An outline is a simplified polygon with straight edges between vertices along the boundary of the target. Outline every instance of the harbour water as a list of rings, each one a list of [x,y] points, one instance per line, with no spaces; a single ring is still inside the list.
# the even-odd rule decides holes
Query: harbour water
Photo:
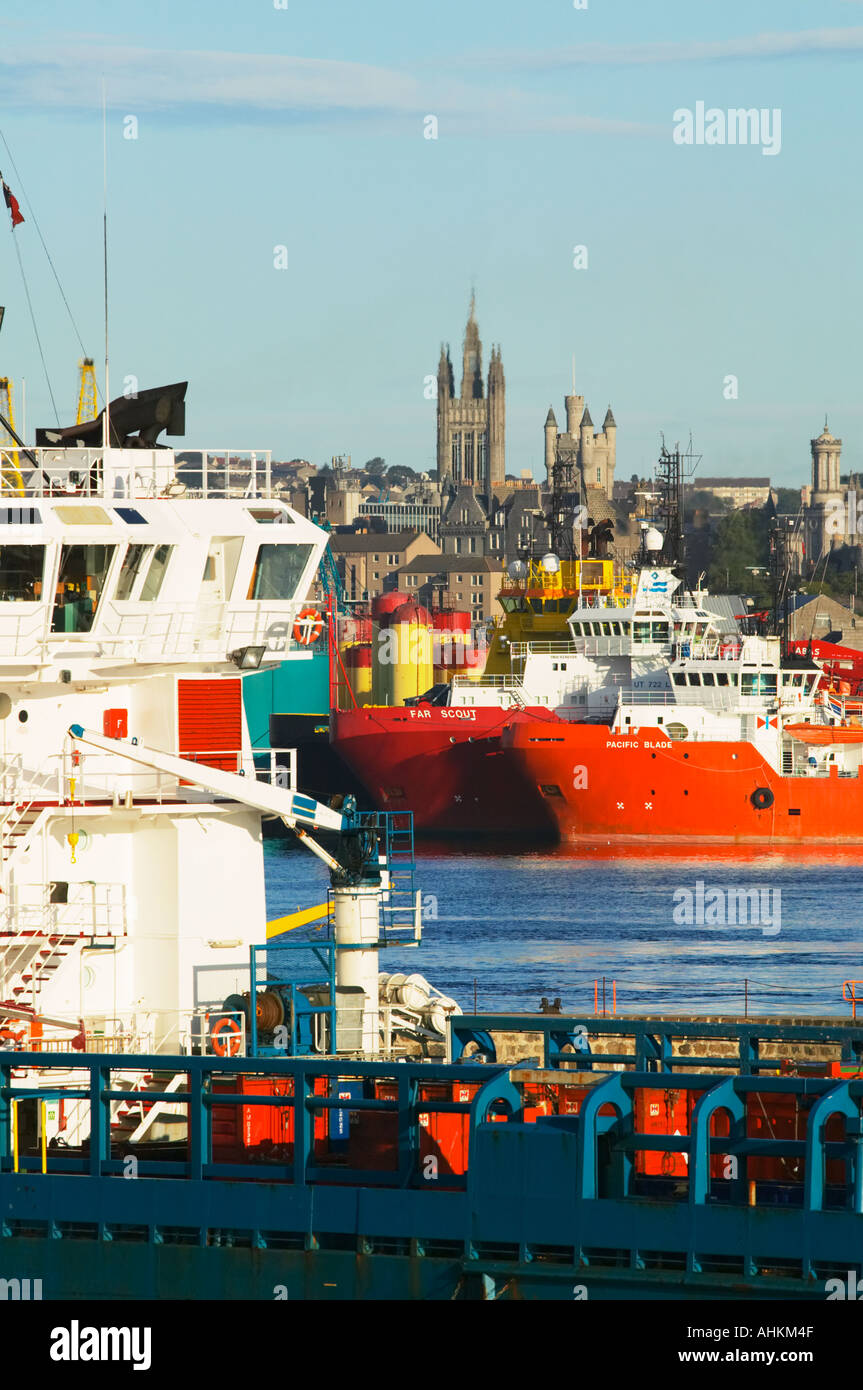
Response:
[[[561,999],[563,1010],[593,1011],[595,981],[605,980],[607,1008],[615,980],[618,1012],[764,1013],[850,1016],[851,1006],[842,999],[843,981],[863,978],[863,860],[859,848],[792,847],[765,852],[762,847],[703,847],[622,851],[608,847],[491,847],[488,843],[420,842],[417,852],[417,879],[425,904],[423,941],[419,950],[390,949],[381,956],[381,969],[418,971],[469,1012],[476,1001],[480,1010],[537,1010],[542,997]],[[271,918],[325,900],[327,871],[287,839],[266,842],[268,914]]]

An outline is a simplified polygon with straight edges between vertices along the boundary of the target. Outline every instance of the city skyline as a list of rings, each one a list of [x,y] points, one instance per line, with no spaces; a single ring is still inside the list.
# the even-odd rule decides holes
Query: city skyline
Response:
[[[239,8],[220,0],[174,8],[160,0],[142,13],[115,12],[104,0],[82,0],[73,32],[60,0],[46,0],[36,25],[26,5],[12,1],[0,26],[3,96],[1,166],[26,218],[16,231],[62,425],[74,420],[79,349],[39,241],[33,210],[102,381],[102,79],[107,96],[112,396],[131,375],[144,387],[189,378],[186,445],[271,447],[276,458],[306,457],[319,466],[340,452],[435,473],[436,401],[427,393],[444,341],[458,360],[472,287],[483,344],[500,343],[506,372],[506,472],[544,475],[543,423],[571,388],[571,370],[596,422],[612,400],[619,429],[617,477],[650,472],[661,442],[693,440],[706,475],[769,475],[775,485],[799,485],[809,478],[809,442],[826,414],[845,442],[846,467],[861,467],[856,329],[861,291],[852,242],[861,206],[850,157],[859,135],[852,60],[863,48],[861,5],[838,1],[690,6],[674,0],[649,13],[635,3],[547,3],[539,13],[514,4],[437,4],[433,20],[383,0],[362,10],[336,0],[323,12],[304,0]],[[8,232],[2,259],[0,373],[27,382],[27,431],[55,421]],[[676,142],[683,112],[743,109],[782,115],[778,148]]]

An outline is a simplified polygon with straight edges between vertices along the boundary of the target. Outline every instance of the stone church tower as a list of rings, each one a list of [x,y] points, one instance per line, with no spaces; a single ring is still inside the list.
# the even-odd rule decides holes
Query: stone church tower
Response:
[[[806,546],[808,559],[813,563],[837,545],[857,544],[857,535],[846,535],[845,500],[840,482],[840,461],[842,440],[831,435],[825,418],[824,430],[819,437],[810,441],[812,460],[812,483],[806,511]]]
[[[465,485],[487,496],[505,480],[505,384],[500,348],[492,348],[485,395],[482,372],[482,346],[475,314],[475,299],[472,294],[464,341],[460,395],[455,397],[453,369],[448,347],[442,346],[437,379],[437,478],[441,487],[448,480],[455,486]]]

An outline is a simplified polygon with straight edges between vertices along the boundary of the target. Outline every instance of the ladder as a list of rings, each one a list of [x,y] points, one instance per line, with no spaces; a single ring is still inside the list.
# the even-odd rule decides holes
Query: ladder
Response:
[[[419,945],[420,935],[415,877],[413,812],[383,812],[377,814],[386,887],[381,903],[382,944]]]

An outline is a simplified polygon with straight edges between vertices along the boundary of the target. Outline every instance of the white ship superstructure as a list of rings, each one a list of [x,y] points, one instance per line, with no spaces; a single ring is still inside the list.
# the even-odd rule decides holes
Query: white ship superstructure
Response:
[[[263,940],[265,916],[260,810],[197,789],[183,778],[78,743],[67,733],[73,724],[252,778],[289,781],[291,775],[251,748],[243,712],[241,672],[307,654],[295,630],[326,544],[326,534],[271,495],[268,454],[233,451],[233,471],[204,451],[189,484],[170,449],[48,447],[3,451],[0,508],[0,1040],[83,1046],[180,1050],[192,1011],[248,982],[249,944]],[[237,457],[245,461],[247,478],[237,486]]]
[[[578,604],[569,617],[570,641],[513,642],[510,647],[511,670],[507,676],[454,677],[448,702],[453,706],[496,706],[503,709],[544,706],[564,719],[607,718],[617,705],[622,689],[652,693],[671,692],[670,665],[678,658],[732,657],[740,652],[740,640],[721,636],[715,615],[705,609],[703,593],[676,593],[681,583],[668,568],[642,570],[633,598],[591,594]]]

